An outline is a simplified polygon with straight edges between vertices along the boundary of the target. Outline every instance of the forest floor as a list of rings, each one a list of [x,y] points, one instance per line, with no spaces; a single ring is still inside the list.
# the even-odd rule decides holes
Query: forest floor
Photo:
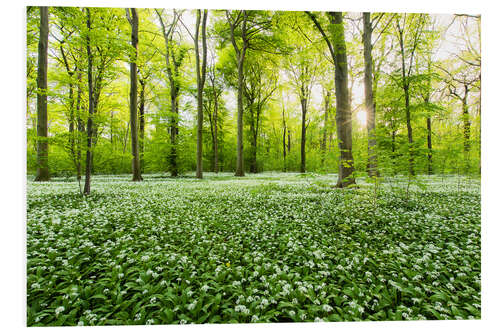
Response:
[[[336,175],[265,173],[239,178],[224,173],[216,175],[208,173],[203,181],[188,177],[175,179],[158,175],[144,175],[145,181],[138,183],[130,182],[131,176],[93,176],[92,195],[85,197],[80,196],[77,182],[61,178],[45,183],[27,181],[27,326],[150,324],[229,322],[326,321],[448,319],[479,319],[481,315],[481,212],[479,179],[451,176],[422,176],[408,188],[405,177],[391,178],[378,186],[359,180],[359,188],[345,190],[335,189]]]

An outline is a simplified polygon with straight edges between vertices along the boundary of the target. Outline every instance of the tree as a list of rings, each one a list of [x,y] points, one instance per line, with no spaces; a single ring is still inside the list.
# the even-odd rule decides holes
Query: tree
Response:
[[[352,114],[349,99],[348,79],[347,56],[342,14],[341,12],[327,12],[331,37],[328,37],[316,15],[310,12],[306,12],[313,22],[323,37],[328,46],[335,68],[336,118],[337,135],[339,142],[340,157],[337,187],[343,188],[355,184],[354,171],[354,159],[352,153]]]
[[[413,131],[411,119],[410,94],[411,82],[412,84],[411,77],[414,64],[416,50],[423,37],[423,31],[427,17],[423,14],[406,14],[399,15],[395,21],[395,23],[400,49],[401,62],[402,88],[404,92],[405,106],[405,114],[408,140],[409,158],[409,172],[411,176],[415,175],[414,162],[415,157]]]
[[[87,72],[88,82],[88,103],[89,107],[87,125],[87,135],[86,158],[85,179],[84,192],[85,196],[90,194],[91,175],[92,147],[92,142],[94,105],[94,90],[92,74],[93,72],[93,56],[91,46],[91,13],[89,8],[86,8],[87,18],[87,32],[86,39],[87,43],[86,47],[87,51],[88,68]]]
[[[48,7],[40,7],[40,35],[38,47],[37,93],[37,162],[38,166],[35,181],[46,181],[50,179],[50,174],[48,164],[48,125],[47,121],[48,117],[47,112],[47,92],[48,86],[47,81],[48,59],[48,45],[49,23],[49,12]]]
[[[315,81],[317,68],[317,63],[312,63],[307,59],[306,54],[309,50],[306,48],[300,48],[300,46],[296,54],[288,57],[288,67],[292,77],[292,84],[298,97],[299,97],[301,108],[301,127],[300,172],[305,174],[306,168],[306,142],[307,116],[308,107],[310,102],[312,87]]]
[[[132,156],[133,154],[132,165],[133,181],[142,181],[138,142],[137,123],[137,70],[138,40],[139,21],[137,11],[135,8],[131,8],[130,11],[132,15],[130,18],[129,10],[126,9],[127,18],[132,28],[131,37],[131,43],[133,50],[133,54],[131,55],[130,68],[130,120],[131,134]]]
[[[208,81],[207,92],[204,94],[206,98],[206,102],[204,106],[207,113],[210,126],[210,130],[212,142],[212,150],[213,154],[212,167],[212,172],[219,173],[219,129],[221,125],[220,118],[221,118],[220,109],[221,101],[221,96],[224,90],[223,81],[217,70],[216,65],[213,63],[208,66],[207,75]],[[212,60],[214,57],[212,54]]]
[[[245,10],[235,12],[227,10],[226,13],[226,17],[230,27],[230,36],[233,47],[236,54],[238,72],[237,97],[238,108],[237,115],[237,159],[235,176],[244,176],[243,144],[243,85],[244,75],[243,70],[244,62],[249,43],[249,39],[247,33],[248,12]],[[238,46],[236,39],[236,34],[235,30],[240,27],[242,45]]]
[[[178,124],[179,120],[179,100],[180,94],[179,69],[185,57],[187,50],[181,46],[177,51],[174,47],[174,42],[173,38],[176,27],[180,19],[181,13],[174,10],[173,20],[168,28],[162,16],[162,12],[156,9],[156,12],[160,22],[165,44],[165,52],[166,70],[170,86],[170,145],[169,168],[172,176],[174,177],[178,176],[179,171],[177,157],[177,139],[179,132]]]
[[[197,84],[197,158],[196,177],[201,179],[203,176],[203,141],[202,137],[203,133],[203,93],[206,77],[207,49],[206,36],[206,24],[208,12],[207,10],[203,10],[202,29],[202,56],[201,73],[200,69],[199,34],[201,10],[197,10],[197,15],[195,35],[196,70]]]
[[[251,143],[250,173],[258,173],[257,159],[258,139],[261,130],[262,118],[264,110],[270,99],[277,88],[278,76],[275,72],[269,70],[272,61],[267,60],[259,54],[249,53],[250,57],[247,58],[247,64],[245,68],[244,83],[243,89],[246,105],[246,121],[249,125],[250,129]],[[269,55],[265,56],[269,59]]]

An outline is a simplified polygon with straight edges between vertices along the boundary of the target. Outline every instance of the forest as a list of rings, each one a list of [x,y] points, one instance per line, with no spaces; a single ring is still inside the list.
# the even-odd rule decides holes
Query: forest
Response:
[[[27,326],[155,324],[448,319],[481,319],[481,196],[481,16],[470,14],[375,13],[295,11],[49,7],[27,7],[26,12],[27,309]]]

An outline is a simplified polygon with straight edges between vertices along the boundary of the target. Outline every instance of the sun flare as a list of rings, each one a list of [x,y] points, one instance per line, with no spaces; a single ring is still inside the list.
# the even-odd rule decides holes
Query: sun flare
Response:
[[[366,110],[361,110],[356,113],[356,117],[361,126],[366,126],[367,122],[367,114]]]

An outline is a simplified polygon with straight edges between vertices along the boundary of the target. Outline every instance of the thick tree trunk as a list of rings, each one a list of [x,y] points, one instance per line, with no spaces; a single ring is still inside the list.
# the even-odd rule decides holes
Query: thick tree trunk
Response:
[[[89,8],[86,8],[87,16],[87,30],[86,43],[88,63],[88,67],[87,76],[88,76],[89,110],[87,125],[87,135],[86,158],[85,183],[84,188],[84,194],[89,196],[90,192],[91,173],[92,151],[92,139],[93,131],[92,127],[93,123],[94,106],[93,93],[93,87],[92,74],[93,70],[91,45],[90,44],[91,20],[91,16]]]
[[[37,84],[37,169],[35,181],[48,181],[50,178],[50,174],[48,164],[48,126],[47,103],[47,90],[48,86],[47,81],[48,59],[48,44],[49,22],[49,16],[48,7],[40,7],[40,32],[38,48],[38,61]]]
[[[307,106],[307,102],[305,98],[301,98],[301,109],[302,113],[301,124],[301,158],[300,171],[301,173],[305,173],[306,167],[306,153],[305,149],[306,143],[306,122]]]
[[[375,119],[375,108],[373,90],[373,73],[372,50],[372,24],[370,16],[370,13],[365,12],[363,15],[363,21],[364,29],[363,33],[364,55],[364,79],[365,101],[365,106],[367,114],[368,153],[368,173],[370,177],[378,177],[376,148],[375,127],[376,126]]]
[[[130,120],[131,134],[132,156],[133,154],[132,165],[133,181],[142,181],[138,143],[137,108],[137,65],[136,61],[138,54],[137,50],[138,48],[138,15],[135,8],[131,8],[132,17],[130,23],[132,27],[131,40],[132,46],[134,50],[133,61],[130,62]]]
[[[335,58],[335,82],[336,104],[336,117],[337,135],[339,142],[340,157],[339,166],[339,172],[337,186],[341,188],[346,187],[355,183],[355,179],[353,174],[354,170],[354,162],[352,152],[352,118],[351,109],[349,101],[348,78],[347,57],[342,14],[341,12],[330,13],[331,19],[331,23],[335,32],[333,43]]]
[[[201,16],[201,10],[197,10],[197,15],[195,37],[196,73],[197,71],[197,144],[197,157],[196,178],[203,179],[203,141],[202,137],[203,133],[203,90],[205,81],[206,73],[207,45],[206,47],[206,30],[207,10],[204,10],[203,14],[202,33],[202,58],[201,71],[200,69],[199,38],[199,28]]]

